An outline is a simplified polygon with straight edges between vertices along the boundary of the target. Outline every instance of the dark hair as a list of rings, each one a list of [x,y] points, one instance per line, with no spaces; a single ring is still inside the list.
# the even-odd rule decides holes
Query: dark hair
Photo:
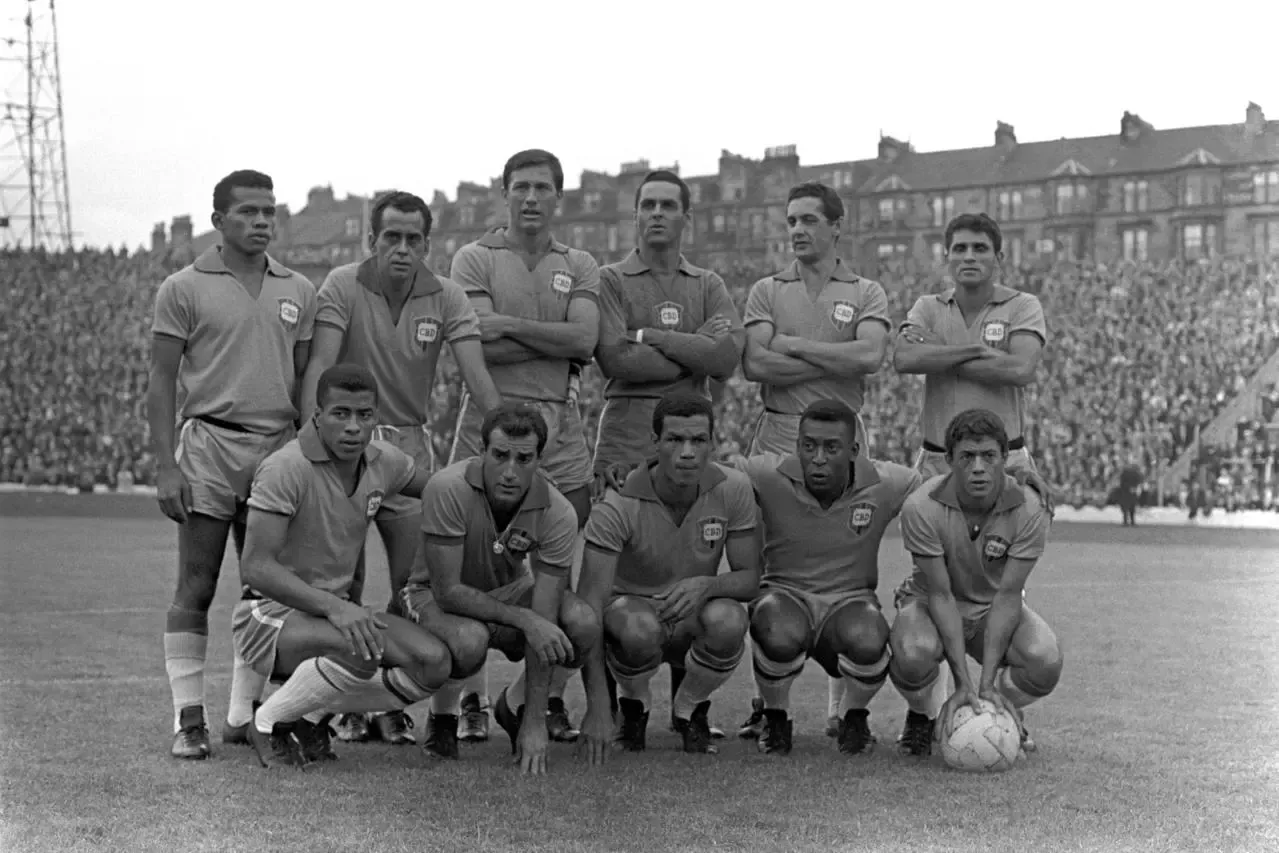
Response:
[[[964,213],[955,217],[947,224],[944,234],[945,249],[949,251],[954,233],[959,230],[966,230],[987,235],[990,239],[994,251],[999,254],[1002,250],[1002,235],[999,226],[991,217],[984,213]]]
[[[433,222],[432,214],[426,202],[420,197],[409,192],[394,190],[383,194],[376,199],[371,209],[370,216],[370,228],[373,235],[377,236],[381,230],[385,211],[390,208],[406,213],[418,212],[422,215],[424,236],[429,237]]]
[[[642,189],[646,184],[660,182],[676,185],[679,189],[682,212],[687,213],[691,207],[691,197],[688,185],[673,171],[663,169],[648,172],[637,188],[635,195],[635,208],[638,209]]]
[[[341,390],[353,393],[373,392],[375,403],[379,400],[379,389],[375,378],[369,370],[361,365],[349,362],[344,362],[332,366],[324,371],[319,378],[317,386],[316,397],[317,404],[321,409],[325,406],[328,393],[332,390]]]
[[[654,434],[658,436],[662,435],[665,419],[669,417],[687,417],[706,416],[710,431],[714,435],[715,425],[714,411],[710,401],[700,395],[686,392],[677,392],[664,395],[657,404],[652,415],[652,429]]]
[[[532,434],[536,436],[536,447],[538,455],[542,454],[548,440],[548,427],[544,418],[538,409],[526,403],[506,402],[488,412],[484,417],[481,428],[481,436],[484,449],[489,447],[491,435],[498,428],[509,438],[522,438]]]
[[[262,189],[274,192],[273,182],[270,176],[254,170],[238,170],[229,174],[218,181],[213,190],[213,208],[215,212],[224,213],[228,212],[233,201],[232,192],[234,188]]]
[[[834,189],[820,182],[811,181],[798,184],[789,191],[787,199],[787,204],[795,200],[803,198],[815,198],[821,200],[823,213],[830,223],[844,218],[845,214],[844,204]]]
[[[562,164],[556,156],[547,151],[540,149],[528,149],[512,155],[505,164],[502,177],[502,189],[509,189],[510,179],[513,172],[519,169],[541,166],[549,166],[557,193],[563,191],[564,175]]]
[[[1006,430],[1000,417],[986,409],[969,409],[956,415],[947,426],[945,441],[946,456],[950,458],[956,445],[963,440],[979,440],[989,438],[995,439],[1003,453],[1007,454],[1009,441]]]
[[[831,399],[822,399],[814,402],[805,409],[800,418],[799,426],[801,430],[806,422],[811,421],[830,423],[841,423],[846,425],[851,440],[856,444],[858,431],[858,423],[856,413],[844,403]]]

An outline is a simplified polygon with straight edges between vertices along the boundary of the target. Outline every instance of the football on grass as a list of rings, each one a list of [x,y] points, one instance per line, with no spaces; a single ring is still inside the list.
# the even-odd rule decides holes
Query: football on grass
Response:
[[[1016,720],[1007,712],[986,701],[980,701],[982,713],[976,714],[968,704],[961,707],[953,714],[948,728],[937,732],[943,761],[952,768],[969,772],[1001,772],[1010,769],[1017,760],[1020,750],[1020,731]]]

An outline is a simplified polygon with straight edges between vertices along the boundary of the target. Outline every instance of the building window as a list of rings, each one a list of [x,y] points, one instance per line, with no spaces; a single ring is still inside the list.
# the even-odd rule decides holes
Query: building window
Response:
[[[1053,235],[1053,247],[1057,260],[1068,261],[1082,260],[1088,255],[1087,232],[1082,229],[1066,229],[1057,231]]]
[[[935,197],[931,200],[931,204],[933,223],[933,227],[943,227],[953,217],[954,211],[954,197],[949,195],[943,197]]]
[[[1181,200],[1183,206],[1190,207],[1213,203],[1216,199],[1210,198],[1213,188],[1210,184],[1207,174],[1203,173],[1188,174],[1183,178]]]
[[[1021,191],[1001,191],[997,200],[997,216],[1000,221],[1010,221],[1022,219],[1022,210],[1023,196]]]
[[[1258,204],[1269,203],[1279,203],[1279,170],[1272,170],[1265,172],[1261,172],[1253,174],[1253,201]]]
[[[1085,211],[1088,198],[1088,186],[1082,182],[1058,184],[1055,191],[1055,212],[1059,217]]]
[[[878,257],[882,260],[886,260],[905,257],[908,251],[907,244],[903,242],[885,242],[879,244],[877,248]]]
[[[454,254],[456,247],[456,240],[453,238],[449,238],[445,243],[445,251],[447,255],[451,256]]]
[[[582,207],[583,213],[591,214],[598,211],[602,200],[600,192],[593,191],[584,193]]]
[[[472,227],[474,223],[474,218],[475,211],[473,207],[469,206],[461,207],[460,214],[460,224],[464,227]]]
[[[884,223],[892,221],[894,214],[895,207],[893,198],[881,198],[878,203],[879,222]]]
[[[571,236],[572,244],[574,248],[582,248],[584,244],[584,228],[580,225],[572,225]]]
[[[763,212],[756,212],[751,214],[751,232],[753,241],[759,241],[763,239],[765,235],[765,220]]]
[[[360,219],[352,217],[345,220],[345,236],[348,238],[358,238],[360,235]]]
[[[1022,265],[1023,243],[1023,239],[1019,236],[1007,236],[1004,241],[1005,245],[1004,247],[1005,255],[1008,259],[1014,268],[1018,268]]]
[[[607,237],[608,251],[613,252],[617,251],[618,241],[618,227],[614,224],[608,225],[608,235]],[[691,231],[691,222],[689,231]]]
[[[725,229],[725,218],[723,213],[718,212],[714,214],[712,221],[712,230],[716,233],[723,233]]]
[[[1279,256],[1279,219],[1255,220],[1253,227],[1254,252],[1259,256]]]
[[[1129,261],[1148,261],[1148,245],[1149,233],[1147,228],[1131,228],[1122,230],[1123,258]]]
[[[682,243],[686,246],[692,246],[695,240],[695,223],[691,218],[686,224],[684,231],[683,230]]]
[[[854,173],[850,171],[843,172],[844,180],[844,186],[851,189],[853,182],[853,177]]]
[[[689,186],[690,198],[690,205],[696,205],[701,203],[701,193],[702,185],[696,183]]]
[[[945,246],[941,240],[933,240],[930,246],[933,262],[938,265],[945,263]]]
[[[1212,257],[1216,252],[1217,229],[1215,224],[1211,223],[1200,224],[1195,223],[1185,225],[1182,230],[1182,247],[1183,257],[1188,260]]]
[[[1144,180],[1138,181],[1125,181],[1123,188],[1123,210],[1127,213],[1146,212],[1149,208],[1148,182]]]

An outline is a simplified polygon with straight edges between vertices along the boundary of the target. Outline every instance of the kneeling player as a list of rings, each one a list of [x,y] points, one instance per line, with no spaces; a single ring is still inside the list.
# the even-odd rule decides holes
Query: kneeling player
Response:
[[[857,415],[841,401],[821,400],[810,404],[800,417],[795,455],[764,454],[741,462],[754,488],[764,532],[764,570],[760,596],[751,605],[750,635],[752,639],[755,679],[763,705],[759,750],[768,753],[790,753],[793,723],[788,716],[790,688],[810,656],[843,685],[838,740],[841,753],[867,753],[875,743],[869,728],[867,706],[888,675],[888,628],[876,597],[879,546],[885,531],[922,478],[908,467],[859,456]]]
[[[431,695],[447,678],[451,662],[444,644],[406,619],[375,613],[358,603],[357,567],[369,526],[385,497],[397,494],[419,496],[430,473],[416,469],[413,459],[390,444],[369,441],[377,419],[378,393],[373,376],[363,367],[344,363],[325,370],[318,381],[316,413],[295,439],[263,461],[252,484],[242,569],[245,591],[232,620],[236,653],[261,676],[289,679],[256,712],[247,732],[263,766],[333,759],[325,710],[355,712],[400,710]]]
[[[947,427],[945,447],[950,473],[927,480],[907,501],[901,514],[904,545],[914,558],[915,570],[896,593],[898,613],[891,630],[891,679],[910,707],[899,743],[904,753],[929,755],[934,719],[938,713],[939,664],[945,657],[958,687],[941,712],[943,716],[980,698],[1008,708],[1021,725],[1023,748],[1035,749],[1022,722],[1024,707],[1054,690],[1062,670],[1062,656],[1057,639],[1045,621],[1024,603],[1024,586],[1043,550],[1051,520],[1036,492],[1005,473],[1009,440],[999,416],[978,408],[959,413]],[[981,663],[981,678],[975,690],[967,668],[966,653]]]
[[[709,400],[694,394],[669,394],[656,405],[651,422],[657,458],[629,474],[620,492],[610,492],[593,509],[585,530],[585,548],[578,590],[602,620],[605,643],[586,660],[589,721],[583,725],[593,761],[602,758],[601,740],[606,740],[611,720],[604,665],[616,680],[621,721],[617,742],[628,751],[644,750],[651,697],[650,680],[663,662],[683,663],[686,675],[672,702],[672,712],[686,752],[714,752],[708,718],[711,694],[728,680],[744,653],[748,619],[743,603],[755,597],[759,582],[759,552],[755,539],[756,507],[747,476],[709,461],[714,441],[714,416]],[[726,553],[730,572],[716,575]]]
[[[422,495],[425,571],[411,577],[404,594],[405,612],[443,641],[452,655],[452,679],[464,680],[481,669],[490,648],[501,651],[510,661],[526,660],[525,673],[503,691],[494,706],[494,717],[507,733],[524,772],[539,775],[545,772],[548,735],[545,719],[552,666],[575,667],[600,636],[599,623],[591,609],[566,588],[574,556],[578,520],[572,505],[538,468],[549,431],[539,411],[529,404],[507,403],[487,413],[481,427],[482,455],[457,462],[436,474]],[[457,758],[457,715],[431,715],[424,747],[434,757]]]

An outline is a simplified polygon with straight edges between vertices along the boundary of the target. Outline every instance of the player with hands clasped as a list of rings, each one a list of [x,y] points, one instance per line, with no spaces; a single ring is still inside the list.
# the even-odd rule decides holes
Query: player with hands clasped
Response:
[[[966,703],[979,710],[979,698],[1008,709],[1021,727],[1023,748],[1031,752],[1035,747],[1023,723],[1023,708],[1054,690],[1062,671],[1062,652],[1052,629],[1024,602],[1026,581],[1043,552],[1051,519],[1037,493],[1006,474],[1009,441],[1001,418],[992,412],[975,408],[958,414],[946,428],[945,446],[950,472],[925,481],[906,502],[901,514],[903,543],[914,559],[914,571],[896,592],[897,615],[890,632],[890,677],[909,707],[899,745],[906,754],[929,755],[934,725],[945,726],[956,709]],[[955,692],[939,710],[940,662],[946,659],[956,680]],[[974,687],[965,656],[972,655],[981,665],[980,679]]]
[[[602,621],[605,641],[587,656],[583,673],[589,703],[582,730],[592,762],[602,761],[612,725],[605,666],[616,679],[620,719],[615,742],[627,751],[643,751],[651,703],[650,681],[662,662],[682,663],[686,675],[672,702],[672,712],[686,752],[715,753],[708,718],[711,695],[728,680],[744,653],[748,621],[745,605],[758,591],[760,555],[756,538],[756,505],[747,475],[709,461],[714,441],[714,416],[710,401],[696,394],[669,394],[656,404],[651,423],[657,458],[631,472],[619,493],[611,491],[591,510],[578,592]],[[722,557],[727,556],[730,572],[718,574]]]

